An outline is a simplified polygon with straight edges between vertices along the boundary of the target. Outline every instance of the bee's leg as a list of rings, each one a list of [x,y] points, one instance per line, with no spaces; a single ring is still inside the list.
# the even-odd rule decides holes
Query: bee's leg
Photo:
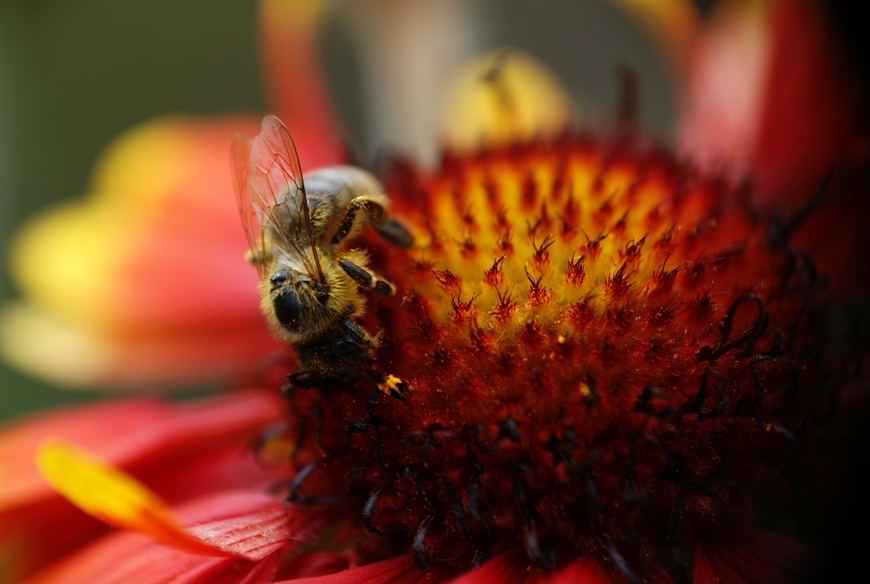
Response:
[[[406,249],[412,247],[414,243],[413,237],[404,225],[396,219],[391,217],[381,225],[373,225],[378,234],[390,243],[400,248]]]
[[[339,391],[346,387],[349,379],[353,376],[351,372],[339,368],[335,370],[327,372],[320,372],[309,369],[303,369],[291,374],[287,376],[288,382],[282,389],[282,395],[286,398],[291,398],[296,390],[314,390],[322,392],[326,392]]]
[[[370,335],[363,329],[346,318],[338,323],[344,334],[331,339],[327,345],[318,346],[319,364],[310,364],[314,367],[300,370],[288,376],[289,383],[283,394],[290,396],[294,388],[326,390],[347,387],[347,380],[352,378],[374,382],[381,393],[390,396],[401,396],[409,387],[402,379],[391,374],[385,374],[375,368],[369,351],[375,344]],[[315,354],[307,354],[307,360],[311,360]]]
[[[389,282],[368,269],[350,261],[345,258],[340,258],[339,264],[349,276],[361,286],[371,291],[380,296],[384,297],[392,295],[396,288]]]
[[[291,397],[295,389],[313,389],[322,391],[346,387],[346,383],[349,378],[353,378],[376,382],[378,391],[388,396],[399,397],[410,388],[402,379],[391,374],[382,374],[375,370],[364,371],[360,372],[348,370],[340,370],[325,374],[316,374],[309,370],[304,369],[288,375],[288,383],[282,390],[283,397]]]
[[[365,366],[369,361],[371,348],[376,344],[367,332],[349,320],[345,319],[338,322],[341,333],[325,341],[297,347],[301,359],[306,367],[288,376],[291,388],[309,388],[325,389],[345,381],[351,377],[367,377]]]
[[[354,341],[360,345],[371,346],[373,345],[369,334],[357,325],[349,320],[345,319],[339,322],[339,327]]]
[[[286,376],[289,382],[288,386],[282,387],[282,392],[285,396],[289,396],[295,388],[307,389],[316,388],[323,384],[323,378],[314,374],[309,369],[302,369]]]
[[[389,396],[398,396],[405,392],[408,388],[407,384],[401,379],[391,374],[383,374],[372,368],[367,375],[360,375],[360,377],[367,377],[375,381],[380,392]],[[344,337],[340,342],[357,345],[357,350],[361,349],[360,345],[372,346],[374,344],[368,334],[362,329],[355,324],[348,320],[343,320],[339,324],[344,331],[348,334],[348,337]]]
[[[346,214],[340,224],[332,243],[336,244],[343,240],[352,231],[357,212],[361,209],[365,212],[369,222],[381,237],[400,248],[410,248],[413,244],[413,237],[407,229],[398,221],[394,218],[390,217],[386,207],[386,197],[382,195],[364,195],[354,198],[350,203]]]
[[[342,328],[349,334],[347,335],[338,337],[332,341],[332,350],[335,355],[341,359],[351,362],[357,362],[364,357],[373,345],[369,337],[364,331],[354,324],[346,320],[339,323]]]

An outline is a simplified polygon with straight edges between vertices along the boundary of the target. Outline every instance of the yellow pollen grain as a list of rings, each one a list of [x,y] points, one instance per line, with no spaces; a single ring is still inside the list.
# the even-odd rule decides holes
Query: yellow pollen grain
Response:
[[[401,394],[406,388],[406,384],[399,378],[389,373],[382,382],[378,383],[378,387],[381,392],[388,396]]]
[[[584,399],[588,399],[592,396],[592,392],[590,386],[584,382],[579,385],[580,394]]]

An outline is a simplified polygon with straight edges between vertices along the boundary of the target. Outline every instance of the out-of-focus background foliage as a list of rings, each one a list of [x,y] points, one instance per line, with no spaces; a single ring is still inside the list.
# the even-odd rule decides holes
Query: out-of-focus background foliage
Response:
[[[199,114],[266,110],[257,44],[256,0],[0,0],[0,240],[5,254],[11,234],[22,220],[52,202],[85,194],[96,156],[111,140],[134,125],[161,114],[180,112]],[[650,40],[605,0],[530,2],[519,0],[479,0],[473,3],[479,34],[478,47],[509,45],[526,49],[555,70],[590,123],[606,121],[614,114],[617,96],[616,67],[626,63],[638,72],[642,93],[642,121],[645,128],[666,136],[673,117],[673,101],[668,70]],[[360,103],[359,76],[351,43],[338,18],[328,26],[323,37],[323,60],[334,88],[333,95],[351,144],[366,144],[364,129],[365,104]],[[22,376],[0,363],[0,420],[49,405],[90,398],[83,394],[58,390]],[[3,259],[0,275],[0,294],[3,300],[16,295]],[[61,281],[56,293],[64,294]]]

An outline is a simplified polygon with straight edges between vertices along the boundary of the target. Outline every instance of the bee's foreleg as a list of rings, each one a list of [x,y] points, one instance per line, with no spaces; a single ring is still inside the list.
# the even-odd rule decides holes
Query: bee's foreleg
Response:
[[[328,374],[318,373],[305,368],[292,374],[288,375],[288,385],[281,389],[285,397],[290,397],[295,389],[315,389],[319,390],[330,389],[346,379],[347,375],[343,372],[336,372]]]
[[[392,244],[398,247],[405,249],[412,247],[414,243],[413,237],[404,225],[395,218],[390,218],[379,226],[374,226],[379,235]]]
[[[332,243],[337,244],[350,234],[353,229],[357,212],[362,209],[370,223],[379,235],[397,247],[408,248],[413,245],[413,238],[409,231],[398,221],[394,218],[390,217],[387,208],[387,200],[385,195],[370,195],[359,196],[353,199],[348,206],[347,212],[340,224]]]
[[[392,295],[395,291],[395,287],[385,279],[366,268],[352,262],[345,258],[340,258],[338,263],[350,277],[362,287],[373,292],[378,295],[384,297]]]
[[[339,322],[339,327],[354,341],[355,341],[361,345],[372,345],[371,337],[361,328],[350,320],[344,319]]]

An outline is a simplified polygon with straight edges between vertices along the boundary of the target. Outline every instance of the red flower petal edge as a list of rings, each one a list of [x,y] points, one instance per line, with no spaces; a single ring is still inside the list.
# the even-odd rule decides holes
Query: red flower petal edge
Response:
[[[817,564],[817,553],[812,547],[785,536],[740,526],[717,526],[716,530],[700,542],[695,552],[693,578],[694,584],[768,584],[802,582]]]

